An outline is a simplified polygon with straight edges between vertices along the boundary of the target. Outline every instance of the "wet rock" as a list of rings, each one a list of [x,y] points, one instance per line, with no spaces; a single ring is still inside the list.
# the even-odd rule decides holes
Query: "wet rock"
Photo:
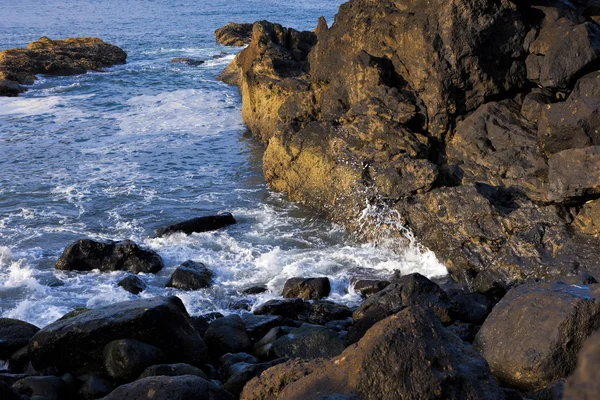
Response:
[[[360,293],[363,297],[367,297],[378,292],[382,290],[389,285],[390,281],[380,280],[360,279],[353,282],[352,286],[355,291]]]
[[[295,358],[310,359],[335,356],[339,354],[344,350],[344,346],[337,333],[321,326],[305,324],[303,326],[291,330],[289,334],[282,336],[273,342],[270,349],[271,353],[276,357],[281,358]]]
[[[224,318],[223,314],[216,312],[218,313],[212,313],[199,316],[194,316],[190,317],[190,321],[195,330],[199,333],[202,338],[211,322],[219,318]]]
[[[14,353],[28,344],[30,339],[40,330],[38,327],[23,321],[7,318],[0,318],[0,360],[8,360]]]
[[[147,400],[150,392],[153,399],[186,399],[191,398],[199,400],[234,400],[233,396],[213,383],[201,377],[186,375],[173,377],[165,376],[150,377],[138,380],[132,383],[120,386],[103,399],[106,400],[119,400],[123,399],[134,400]]]
[[[18,373],[20,374],[12,373],[0,373],[0,384],[4,384],[10,386],[11,386],[16,382],[28,376],[26,374]]]
[[[173,376],[192,375],[201,377],[206,379],[207,375],[199,368],[183,363],[176,363],[174,364],[163,364],[153,365],[145,369],[140,375],[137,379],[141,379],[154,376]]]
[[[586,337],[600,326],[600,284],[580,285],[573,285],[558,282],[523,284],[511,290],[494,308],[482,326],[476,338],[474,345],[487,360],[494,375],[500,382],[522,390],[534,390],[539,389],[558,379],[565,377],[572,372],[575,367],[577,353]]]
[[[578,23],[568,18],[561,18],[550,24],[545,24],[541,29],[536,39],[529,47],[529,55],[526,60],[527,70],[527,78],[547,88],[565,89],[580,72],[599,60],[600,56],[600,28],[595,24],[590,22]]]
[[[279,338],[290,333],[292,328],[288,327],[274,327],[267,332],[261,339],[254,344],[253,349],[253,354],[257,357],[261,359],[271,359],[275,357],[271,352],[272,343],[274,342]]]
[[[24,373],[27,369],[28,365],[30,361],[28,351],[28,345],[18,350],[11,355],[8,366],[8,371],[13,374],[17,374]]]
[[[61,270],[89,271],[97,269],[104,272],[116,271],[121,270],[135,273],[146,272],[155,273],[159,271],[163,268],[163,262],[160,256],[154,251],[142,249],[136,244],[131,241],[113,242],[98,242],[91,240],[79,240],[66,247],[63,253],[57,261],[55,267],[56,269]]]
[[[230,310],[241,310],[250,311],[252,307],[253,303],[254,302],[248,299],[241,299],[229,303],[227,306]]]
[[[225,317],[217,319],[211,322],[204,336],[204,340],[208,348],[208,352],[212,359],[217,360],[226,353],[237,353],[246,351],[252,346],[252,342],[249,337],[246,331],[245,326],[241,318],[237,315],[230,315]]]
[[[0,382],[0,397],[4,400],[23,400],[23,399],[12,387],[5,383],[4,382]]]
[[[65,314],[60,318],[59,317],[58,321],[61,321],[69,319],[84,313],[90,311],[91,309],[84,307],[78,307],[69,312]]]
[[[473,343],[480,328],[480,325],[476,325],[471,323],[465,323],[456,321],[451,325],[446,328],[457,336],[462,340],[468,343]]]
[[[310,374],[326,362],[321,359],[309,360],[293,359],[268,369],[261,373],[260,376],[249,381],[244,388],[239,399],[246,400],[277,400],[281,391],[288,385]]]
[[[414,397],[415,393],[431,393],[431,398],[460,399],[471,398],[504,399],[504,393],[497,385],[489,370],[486,361],[467,344],[446,330],[432,312],[418,307],[410,307],[389,317],[373,326],[357,345],[348,347],[343,353],[319,366],[311,374],[288,385],[280,392],[280,397],[288,400],[309,398],[318,391],[320,395],[352,394],[369,398],[393,399]]]
[[[579,353],[576,367],[572,375],[568,377],[564,386],[564,393],[562,398],[565,400],[590,400],[600,398],[600,383],[599,379],[600,355],[600,331],[596,331],[593,335],[586,339]]]
[[[283,298],[294,298],[298,297],[304,300],[318,300],[328,296],[331,289],[329,279],[325,277],[319,278],[293,278],[289,279],[285,282],[282,294]]]
[[[259,360],[255,357],[247,353],[240,352],[242,353],[228,353],[222,356],[219,360],[219,371],[222,377],[226,380],[231,376],[247,365],[254,364],[258,364]]]
[[[448,293],[452,303],[455,305],[455,314],[457,319],[465,323],[482,324],[486,319],[492,308],[492,302],[483,295],[478,293],[469,293],[461,291],[458,291],[453,293]]]
[[[287,359],[279,359],[268,362],[255,364],[244,364],[242,368],[241,368],[230,376],[223,386],[223,389],[239,397],[246,383],[257,376],[262,372],[276,365],[287,361]]]
[[[241,23],[229,22],[229,23],[215,31],[214,33],[217,43],[226,46],[243,46],[250,43],[252,35],[253,24],[249,23]]]
[[[435,283],[420,274],[417,273],[401,276],[398,272],[392,280],[390,285],[376,294],[370,297],[360,305],[353,315],[353,319],[357,321],[364,317],[369,309],[373,307],[378,307],[388,311],[394,312],[398,311],[407,306],[416,305],[432,309],[444,324],[451,324],[455,317],[455,311],[445,292]]]
[[[275,300],[270,300],[260,305],[254,310],[254,314],[259,315],[277,315],[292,319],[296,319],[298,315],[307,309],[306,305],[302,299],[296,298],[291,299]]]
[[[182,290],[195,290],[210,287],[213,275],[212,271],[207,268],[203,263],[188,260],[180,265],[173,273],[166,286],[169,287],[173,287]]]
[[[69,319],[53,323],[40,330],[29,342],[29,353],[33,366],[38,370],[51,366],[70,371],[102,372],[103,351],[106,344],[124,337],[137,340],[159,348],[164,354],[167,362],[183,362],[195,365],[202,365],[206,359],[206,346],[190,323],[189,317],[181,300],[176,297],[156,297],[156,298],[128,301],[97,308]]]
[[[373,325],[393,314],[396,310],[391,310],[385,307],[376,306],[369,307],[369,308],[353,325],[348,328],[348,332],[344,339],[344,345],[348,346],[359,341]]]
[[[81,400],[92,400],[102,398],[109,394],[113,390],[115,389],[116,385],[99,374],[90,374],[78,377],[78,380],[82,383],[77,392],[77,398]]]
[[[555,201],[562,201],[581,198],[597,196],[600,192],[600,146],[590,146],[590,147],[571,149],[562,151],[553,155],[549,160],[549,199]]]
[[[274,327],[279,326],[283,324],[283,317],[276,315],[256,315],[248,313],[241,314],[241,317],[246,329],[246,331],[251,338],[255,340],[263,337],[268,331]]]
[[[106,43],[97,38],[72,38],[61,40],[52,40],[46,37],[42,37],[38,41],[32,42],[24,49],[8,49],[0,52],[0,95],[8,95],[13,96],[25,90],[17,84],[32,84],[37,74],[60,75],[67,75],[82,74],[89,70],[100,71],[104,68],[116,64],[125,63],[127,55],[124,51],[117,47]]]
[[[243,290],[242,293],[242,294],[251,295],[260,294],[268,291],[268,289],[266,287],[262,286],[254,286]]]
[[[326,323],[324,326],[329,329],[338,332],[342,331],[346,331],[353,325],[353,321],[351,317],[343,320],[334,320]]]
[[[199,217],[162,228],[157,229],[156,234],[159,237],[178,232],[181,232],[189,235],[193,233],[198,233],[216,230],[237,223],[232,214],[228,213],[218,214],[219,215]]]
[[[131,339],[120,339],[108,343],[104,348],[104,367],[108,376],[118,381],[132,381],[142,373],[148,367],[162,362],[164,358],[162,351],[156,347]]]
[[[309,310],[309,316],[308,321],[313,324],[317,324],[324,325],[330,321],[337,320],[342,320],[352,316],[352,311],[347,306],[328,301],[319,300],[321,301],[315,301],[311,306]]]
[[[16,382],[13,387],[19,394],[26,395],[30,397],[40,397],[46,400],[61,400],[67,397],[67,385],[63,379],[55,376],[33,376],[24,378]]]
[[[138,277],[134,275],[129,275],[118,282],[118,286],[121,287],[128,292],[132,293],[132,294],[136,295],[140,293],[146,289],[146,284]]]
[[[177,57],[179,58],[174,58],[169,61],[172,63],[180,63],[185,64],[191,66],[199,66],[205,63],[205,61],[189,58],[181,57]]]

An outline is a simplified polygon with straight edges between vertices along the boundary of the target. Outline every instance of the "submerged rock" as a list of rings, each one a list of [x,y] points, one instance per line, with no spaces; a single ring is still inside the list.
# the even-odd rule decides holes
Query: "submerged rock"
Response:
[[[186,399],[209,400],[232,400],[235,398],[226,391],[218,387],[216,384],[198,376],[185,375],[183,376],[160,376],[143,378],[132,383],[120,386],[103,399],[106,400],[117,400],[126,399],[130,400],[167,399]]]
[[[166,286],[184,290],[195,290],[210,287],[213,275],[212,271],[207,268],[203,263],[196,262],[189,260],[180,265],[173,273]]]
[[[131,293],[136,295],[140,293],[146,289],[147,285],[138,277],[134,275],[129,275],[118,282],[118,286]]]
[[[52,40],[46,37],[42,37],[37,41],[30,43],[26,49],[8,49],[0,52],[0,96],[6,95],[13,96],[25,90],[19,84],[29,85],[33,83],[37,74],[62,75],[82,74],[89,70],[100,71],[104,68],[117,64],[125,63],[127,55],[123,50],[115,46],[108,44],[97,38],[72,38],[61,40]]]
[[[155,251],[142,249],[138,245],[131,241],[113,242],[99,242],[91,240],[80,240],[66,247],[63,253],[55,264],[55,268],[61,270],[91,271],[97,269],[103,272],[117,271],[120,270],[135,273],[145,272],[146,273],[155,273],[161,270],[164,266],[161,258]]]
[[[254,314],[259,315],[266,315],[268,314],[282,316],[287,318],[296,319],[299,314],[307,310],[307,307],[303,300],[298,298],[290,298],[292,299],[275,300],[270,300],[260,305],[254,310]]]
[[[523,284],[511,290],[494,308],[483,324],[476,338],[474,345],[487,360],[494,375],[500,382],[522,390],[536,390],[570,374],[574,369],[578,352],[584,340],[593,332],[600,327],[600,284],[581,285],[558,282]]]
[[[328,296],[331,289],[329,279],[325,277],[319,278],[293,278],[289,279],[285,282],[282,294],[283,298],[300,298],[304,300],[318,300]]]
[[[219,215],[200,217],[185,221],[172,225],[163,228],[157,229],[156,234],[158,236],[164,236],[172,233],[181,232],[189,235],[193,233],[198,233],[216,230],[237,223],[232,214],[229,213],[219,214]]]
[[[178,58],[174,58],[169,61],[172,63],[181,63],[192,66],[197,66],[201,65],[205,63],[205,61],[190,58],[180,57]]]
[[[40,330],[38,327],[23,321],[7,318],[0,318],[0,360],[7,360],[16,352],[27,345],[32,337]]]
[[[69,319],[55,322],[47,326],[34,335],[29,344],[29,353],[33,367],[38,370],[51,366],[68,371],[97,372],[102,371],[103,357],[103,348],[111,341],[125,338],[134,339],[159,348],[164,354],[167,362],[183,362],[195,365],[202,365],[206,360],[206,347],[202,339],[191,325],[188,315],[180,299],[173,297],[157,297],[155,298],[122,302],[94,309]]]
[[[253,24],[249,23],[241,23],[229,22],[224,26],[214,31],[215,38],[217,43],[226,46],[243,46],[250,43],[252,35]]]

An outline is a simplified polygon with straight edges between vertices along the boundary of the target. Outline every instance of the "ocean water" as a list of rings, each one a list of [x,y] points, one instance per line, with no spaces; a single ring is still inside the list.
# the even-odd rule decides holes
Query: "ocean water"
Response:
[[[322,14],[331,23],[341,0],[306,0],[290,3],[277,0],[222,0],[202,1],[180,0],[18,0],[0,0],[3,16],[0,28],[0,49],[22,47],[44,35],[53,38],[96,36],[127,51],[128,64],[73,77],[40,77],[27,93],[17,98],[0,98],[0,316],[19,318],[43,327],[76,307],[95,307],[136,297],[116,286],[126,273],[85,273],[54,271],[54,263],[67,245],[78,239],[114,240],[131,239],[160,253],[167,267],[158,274],[140,274],[149,287],[141,297],[171,294],[180,296],[192,315],[216,311],[231,312],[231,304],[243,298],[239,291],[253,285],[267,285],[269,293],[248,298],[254,305],[279,295],[286,279],[295,276],[329,276],[333,285],[331,299],[353,305],[361,300],[348,286],[352,276],[387,277],[394,271],[419,272],[430,277],[444,275],[446,271],[433,254],[414,244],[403,250],[380,243],[360,243],[353,234],[268,189],[261,174],[262,148],[246,132],[240,116],[241,102],[237,90],[214,79],[240,49],[215,45],[213,30],[230,21],[245,22],[266,19],[299,29],[312,29]],[[215,232],[152,238],[156,227],[219,211],[232,211],[239,224]],[[215,284],[209,289],[189,293],[163,287],[176,266],[189,259],[203,262],[215,272]],[[199,68],[168,62],[173,57],[189,57],[206,60]]]

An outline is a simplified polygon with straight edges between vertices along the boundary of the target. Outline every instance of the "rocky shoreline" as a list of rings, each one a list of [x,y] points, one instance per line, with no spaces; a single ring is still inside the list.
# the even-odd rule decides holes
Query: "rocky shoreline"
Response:
[[[352,0],[342,5],[331,28],[322,18],[313,32],[301,32],[265,21],[249,24],[229,24],[214,34],[221,44],[247,45],[221,75],[222,80],[240,86],[244,121],[253,135],[267,147],[262,164],[269,186],[370,238],[392,234],[401,250],[410,232],[443,259],[457,285],[445,287],[419,274],[395,275],[388,280],[353,279],[351,288],[365,298],[354,308],[328,300],[332,285],[327,277],[298,276],[285,282],[280,298],[260,304],[237,304],[229,315],[214,313],[191,317],[177,296],[143,298],[146,285],[137,273],[156,273],[164,267],[161,256],[132,242],[100,242],[84,239],[67,246],[54,268],[73,271],[127,271],[131,273],[117,285],[140,298],[93,309],[76,309],[42,329],[20,320],[0,318],[0,360],[7,360],[6,371],[0,372],[1,399],[242,399],[246,400],[467,399],[599,399],[598,368],[600,364],[600,249],[597,213],[600,183],[598,151],[600,40],[600,9],[591,2],[458,0],[450,2]],[[125,54],[94,38],[91,47],[111,53],[93,60],[69,58],[69,68],[50,67],[30,50],[0,52],[1,87],[18,89],[37,73],[76,73],[125,61]],[[166,285],[182,290],[203,290],[212,285],[212,271],[203,264],[189,260],[176,269]],[[158,230],[157,236],[225,229],[236,222],[230,213],[187,220]],[[47,46],[76,42],[40,40],[43,55],[48,58]],[[250,298],[267,288],[251,287],[240,291]],[[388,223],[387,214],[401,217],[401,226]],[[6,63],[8,55],[25,61]]]

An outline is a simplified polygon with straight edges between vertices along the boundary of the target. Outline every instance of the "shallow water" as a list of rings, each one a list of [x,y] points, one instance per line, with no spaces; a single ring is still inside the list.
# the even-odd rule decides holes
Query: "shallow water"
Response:
[[[253,285],[266,284],[271,292],[250,298],[255,304],[278,295],[286,279],[295,276],[329,276],[333,284],[332,299],[354,305],[361,299],[347,287],[350,276],[389,276],[391,271],[420,272],[428,276],[444,275],[445,269],[431,253],[414,247],[394,252],[385,246],[359,243],[349,232],[268,190],[261,173],[262,148],[245,133],[240,114],[240,99],[236,89],[214,79],[240,49],[215,45],[212,31],[230,20],[247,21],[266,19],[299,29],[312,29],[321,14],[331,22],[341,0],[311,0],[287,4],[274,0],[196,2],[189,0],[103,0],[50,0],[42,3],[32,0],[0,0],[0,7],[6,14],[0,27],[0,48],[21,47],[40,37],[98,36],[128,52],[128,63],[103,72],[69,77],[41,77],[27,93],[17,98],[0,98],[0,316],[19,318],[43,327],[76,307],[94,307],[135,297],[115,285],[126,273],[80,273],[55,271],[52,266],[66,245],[80,238],[123,240],[131,239],[159,252],[167,267],[157,275],[141,274],[149,287],[141,297],[172,294],[180,296],[192,314],[229,309],[230,304],[241,298],[238,291]],[[231,211],[239,223],[218,232],[150,238],[158,226],[221,211]],[[216,273],[215,284],[208,290],[185,292],[163,288],[174,268],[187,259],[203,262]],[[199,67],[168,63],[171,58],[184,56],[208,61]]]

